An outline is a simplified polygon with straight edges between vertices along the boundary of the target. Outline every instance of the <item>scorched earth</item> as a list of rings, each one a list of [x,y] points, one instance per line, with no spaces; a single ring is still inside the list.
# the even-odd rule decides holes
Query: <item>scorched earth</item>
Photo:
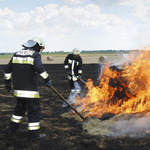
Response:
[[[66,115],[61,115],[66,111],[62,106],[63,102],[61,98],[53,91],[45,86],[44,82],[40,79],[38,79],[39,90],[41,97],[41,105],[42,109],[41,116],[41,127],[40,132],[47,134],[47,138],[43,140],[40,140],[32,142],[28,140],[27,123],[27,113],[24,117],[19,129],[14,136],[11,137],[7,135],[10,120],[16,101],[16,100],[13,96],[13,92],[9,93],[5,91],[4,86],[3,76],[3,72],[5,65],[0,65],[0,86],[1,90],[0,95],[0,149],[3,150],[56,150],[93,150],[106,149],[131,150],[135,150],[139,149],[148,150],[150,149],[150,137],[148,132],[144,137],[119,136],[96,135],[90,134],[87,130],[83,128],[83,124],[93,118],[88,118],[83,121],[75,117],[63,117]],[[67,100],[70,93],[67,77],[63,64],[44,64],[45,68],[52,78],[52,84],[55,89]],[[86,81],[89,79],[92,79],[93,85],[98,86],[99,83],[97,79],[98,79],[100,71],[100,64],[83,64],[83,80]],[[81,87],[84,94],[81,96],[86,97],[87,88],[86,88],[84,83],[80,82]],[[103,121],[108,120],[113,116],[106,116],[107,117],[99,118],[99,120]],[[128,126],[125,127],[128,128]]]

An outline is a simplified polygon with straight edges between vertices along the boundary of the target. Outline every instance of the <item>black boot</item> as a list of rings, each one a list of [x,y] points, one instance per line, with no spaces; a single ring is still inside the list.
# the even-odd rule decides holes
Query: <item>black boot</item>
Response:
[[[46,138],[46,134],[39,134],[39,130],[29,130],[29,140],[35,140],[42,139]]]

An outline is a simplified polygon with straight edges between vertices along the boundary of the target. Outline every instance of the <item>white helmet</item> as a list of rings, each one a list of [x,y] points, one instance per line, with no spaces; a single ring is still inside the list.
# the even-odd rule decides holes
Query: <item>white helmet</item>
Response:
[[[45,49],[45,44],[42,38],[38,37],[34,37],[32,40],[39,44],[39,46],[44,47]]]
[[[26,47],[32,47],[36,45],[36,43],[40,44],[38,45],[44,48],[45,50],[45,44],[42,38],[38,37],[34,37],[33,39],[29,40],[21,46]]]
[[[79,55],[80,54],[80,50],[78,48],[74,48],[71,53],[75,55]]]

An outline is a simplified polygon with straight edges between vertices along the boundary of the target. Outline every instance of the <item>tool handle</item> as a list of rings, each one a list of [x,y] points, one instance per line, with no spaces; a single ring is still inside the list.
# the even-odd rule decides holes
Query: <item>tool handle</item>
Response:
[[[63,96],[59,93],[58,92],[53,86],[50,86],[53,91],[59,96],[60,96],[62,100],[70,106],[84,121],[85,118],[74,108],[67,102]]]

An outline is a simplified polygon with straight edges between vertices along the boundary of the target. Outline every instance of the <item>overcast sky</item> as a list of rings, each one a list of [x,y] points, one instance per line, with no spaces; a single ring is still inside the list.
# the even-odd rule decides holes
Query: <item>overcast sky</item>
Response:
[[[42,37],[45,42],[46,46],[45,51],[70,51],[76,47],[82,50],[106,50],[110,49],[117,50],[123,50],[140,49],[150,44],[150,0],[0,0],[0,52],[16,52],[22,48],[22,44],[36,36]]]

